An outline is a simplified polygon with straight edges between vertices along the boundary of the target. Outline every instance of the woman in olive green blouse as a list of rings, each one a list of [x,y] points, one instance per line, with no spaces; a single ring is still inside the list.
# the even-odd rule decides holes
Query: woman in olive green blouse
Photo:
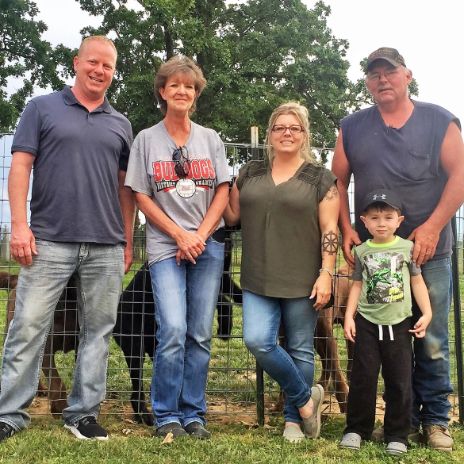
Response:
[[[318,311],[329,301],[338,243],[337,223],[339,207],[339,198],[333,174],[317,163],[310,149],[310,138],[308,110],[294,101],[280,105],[272,114],[267,131],[266,140],[268,159],[251,161],[241,168],[238,178],[232,189],[229,205],[225,213],[226,222],[230,225],[241,223],[243,244],[242,249],[241,282],[243,293],[243,332],[246,345],[266,372],[279,383],[286,396],[284,412],[285,422],[283,437],[293,443],[306,438],[317,438],[320,433],[320,416],[324,393],[320,385],[311,388],[314,372],[314,332]],[[285,327],[286,350],[277,343],[280,323]]]

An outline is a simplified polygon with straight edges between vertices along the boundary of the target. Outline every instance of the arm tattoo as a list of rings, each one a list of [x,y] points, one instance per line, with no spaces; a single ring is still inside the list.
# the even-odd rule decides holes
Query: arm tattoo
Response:
[[[325,196],[324,199],[325,200],[331,200],[339,197],[339,193],[337,188],[334,184],[328,191]]]
[[[321,249],[322,247],[322,253],[326,253],[330,255],[333,255],[337,253],[338,247],[338,235],[333,231],[327,231],[329,232],[325,232],[322,236],[322,244]]]

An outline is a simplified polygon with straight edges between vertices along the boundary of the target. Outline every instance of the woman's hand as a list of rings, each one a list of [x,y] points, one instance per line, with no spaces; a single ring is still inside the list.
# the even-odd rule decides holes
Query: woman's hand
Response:
[[[309,298],[312,300],[315,298],[313,305],[314,309],[319,310],[323,308],[328,302],[330,298],[332,291],[332,279],[331,275],[327,272],[322,272],[317,279],[313,287],[311,294]]]
[[[175,238],[178,248],[176,255],[176,261],[178,265],[182,259],[186,259],[196,265],[196,258],[201,255],[204,250],[206,246],[206,243],[202,236],[197,232],[191,232],[183,230],[179,232]]]

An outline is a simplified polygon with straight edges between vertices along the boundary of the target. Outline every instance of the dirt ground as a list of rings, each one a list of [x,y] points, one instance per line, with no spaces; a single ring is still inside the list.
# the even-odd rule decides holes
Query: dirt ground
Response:
[[[210,400],[208,403],[208,422],[227,425],[232,424],[241,424],[247,426],[253,427],[257,425],[256,405],[253,403],[233,403],[225,401]],[[112,399],[106,400],[102,403],[101,414],[117,416],[121,417],[124,422],[132,423],[132,409],[130,403]],[[45,396],[37,396],[30,407],[28,412],[33,416],[50,416],[48,400]],[[323,418],[341,414],[337,401],[333,395],[327,395],[324,402],[323,411]],[[283,406],[278,402],[267,399],[265,402],[265,423],[269,423],[269,419],[275,416],[279,416]],[[457,397],[454,394],[451,399],[452,406],[451,417],[451,422],[459,422]],[[382,421],[385,410],[384,404],[380,395],[377,402],[377,419]]]

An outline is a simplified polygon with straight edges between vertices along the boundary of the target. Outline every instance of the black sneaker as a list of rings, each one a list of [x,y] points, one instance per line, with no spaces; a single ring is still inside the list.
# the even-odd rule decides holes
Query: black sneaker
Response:
[[[197,421],[194,421],[185,426],[185,431],[190,435],[195,438],[200,439],[208,439],[211,437],[211,433],[204,427],[204,425]]]
[[[8,424],[4,422],[0,422],[0,441],[2,441],[14,435],[16,431],[13,427]]]
[[[108,434],[106,430],[97,423],[95,417],[91,416],[87,416],[78,421],[77,425],[71,425],[65,424],[64,427],[70,430],[78,439],[85,440],[91,439],[104,440],[108,440]]]
[[[185,436],[188,434],[186,432],[178,422],[172,422],[161,426],[157,428],[155,432],[155,436],[160,437],[165,437],[169,434],[167,433],[172,433],[174,439],[175,438],[183,436]]]

